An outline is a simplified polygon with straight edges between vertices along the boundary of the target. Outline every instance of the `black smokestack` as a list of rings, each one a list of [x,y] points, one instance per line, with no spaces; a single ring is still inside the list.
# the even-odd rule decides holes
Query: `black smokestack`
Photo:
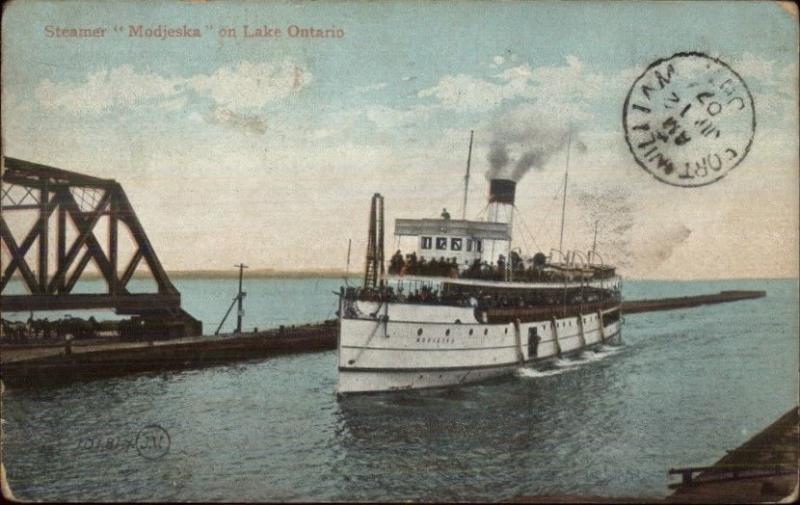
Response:
[[[514,205],[515,199],[515,194],[516,182],[509,179],[499,179],[495,178],[490,180],[490,188],[489,203],[500,203]]]

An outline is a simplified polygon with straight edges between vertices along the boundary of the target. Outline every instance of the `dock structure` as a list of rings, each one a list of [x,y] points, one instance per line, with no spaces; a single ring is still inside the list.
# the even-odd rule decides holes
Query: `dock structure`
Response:
[[[20,387],[49,384],[59,384],[75,380],[94,379],[147,371],[161,371],[203,367],[279,355],[335,349],[337,325],[335,319],[320,323],[278,328],[259,332],[145,341],[104,341],[100,339],[84,342],[70,342],[36,346],[24,345],[3,346],[0,355],[3,382],[10,387]]]
[[[800,474],[798,447],[800,443],[800,420],[797,407],[793,407],[779,419],[738,448],[730,451],[713,465],[704,467],[671,468],[668,474],[681,476],[681,482],[670,485],[674,492],[667,498],[667,502],[680,503],[751,503],[789,501],[796,502],[798,498],[798,485]]]
[[[137,316],[141,331],[174,337],[198,335],[202,333],[202,323],[182,309],[180,293],[171,282],[121,185],[113,179],[105,179],[5,156],[2,171],[2,214],[0,218],[0,239],[10,253],[0,279],[0,308],[4,312],[22,312],[55,310],[112,309],[118,314]],[[92,261],[107,287],[103,293],[77,293],[73,290]],[[157,287],[156,293],[131,293],[127,286],[141,264],[146,265]],[[132,256],[126,264],[120,262],[120,240],[129,235],[132,242]],[[28,294],[7,293],[7,288],[12,276],[18,272]],[[25,257],[36,243],[37,263],[31,266]],[[27,231],[14,230],[14,225],[32,219],[33,223]],[[102,226],[107,226],[102,244],[95,232]],[[78,233],[72,241],[68,240],[70,227]],[[55,265],[49,265],[51,254],[55,259]],[[52,230],[55,239],[53,244],[50,239]]]

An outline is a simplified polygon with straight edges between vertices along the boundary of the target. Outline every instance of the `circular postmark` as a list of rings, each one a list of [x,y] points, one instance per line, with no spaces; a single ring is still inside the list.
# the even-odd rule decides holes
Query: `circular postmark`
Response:
[[[749,89],[739,74],[721,60],[697,52],[684,52],[653,62],[634,82],[626,97],[623,109],[623,125],[628,146],[638,164],[660,181],[680,187],[699,187],[718,181],[739,164],[747,155],[752,144],[756,123],[754,103]]]
[[[147,459],[157,459],[162,457],[168,453],[171,444],[171,440],[169,434],[164,428],[157,424],[149,424],[140,429],[136,436],[135,445],[137,451],[139,455]]]

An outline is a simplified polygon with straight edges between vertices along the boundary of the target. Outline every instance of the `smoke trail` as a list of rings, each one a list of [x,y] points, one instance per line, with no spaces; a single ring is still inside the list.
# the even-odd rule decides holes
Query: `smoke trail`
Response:
[[[500,174],[509,162],[509,158],[507,149],[504,143],[496,140],[491,143],[488,158],[490,164],[490,168],[487,174],[487,178],[491,179]]]
[[[571,136],[574,146],[581,152],[586,152],[586,146],[576,138],[577,130],[561,117],[551,111],[544,111],[540,106],[527,105],[508,112],[493,123],[493,138],[488,157],[490,167],[486,175],[488,179],[497,178],[508,178],[517,182],[532,169],[542,170],[553,155],[563,150]]]

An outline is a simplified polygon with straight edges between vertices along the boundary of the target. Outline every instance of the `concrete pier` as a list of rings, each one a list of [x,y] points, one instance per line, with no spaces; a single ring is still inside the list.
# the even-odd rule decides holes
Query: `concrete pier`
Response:
[[[625,314],[632,314],[646,312],[670,310],[698,307],[702,305],[735,302],[736,301],[761,298],[766,296],[766,291],[760,291],[730,290],[732,291],[724,291],[714,294],[667,298],[623,301],[622,306],[622,312]]]

